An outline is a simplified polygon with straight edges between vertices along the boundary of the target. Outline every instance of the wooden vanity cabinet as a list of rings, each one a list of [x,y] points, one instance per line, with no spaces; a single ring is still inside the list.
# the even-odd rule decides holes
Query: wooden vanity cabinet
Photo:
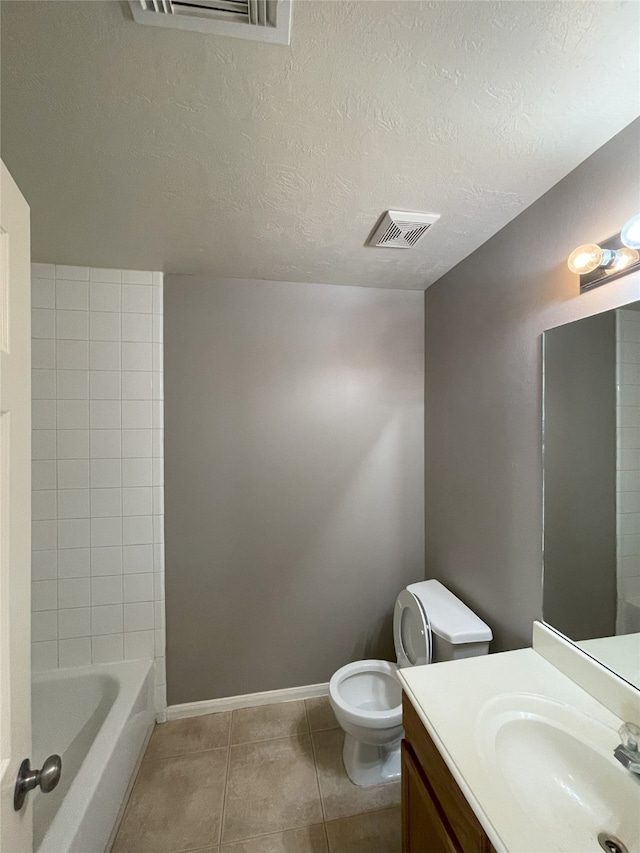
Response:
[[[405,738],[402,743],[402,853],[496,853],[490,841],[451,774],[410,701],[403,694],[403,723],[405,731]]]

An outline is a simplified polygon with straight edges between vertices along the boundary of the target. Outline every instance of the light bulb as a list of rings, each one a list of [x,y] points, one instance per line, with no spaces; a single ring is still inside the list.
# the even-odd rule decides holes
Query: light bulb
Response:
[[[605,259],[605,252],[599,245],[593,244],[584,244],[576,248],[570,255],[567,262],[570,271],[578,275],[583,275],[596,269],[604,263]]]
[[[640,249],[640,213],[627,221],[623,227],[620,235],[622,243],[627,247],[633,249]]]
[[[614,274],[636,264],[640,261],[640,253],[634,249],[625,247],[615,251],[613,264],[606,270],[606,274]]]

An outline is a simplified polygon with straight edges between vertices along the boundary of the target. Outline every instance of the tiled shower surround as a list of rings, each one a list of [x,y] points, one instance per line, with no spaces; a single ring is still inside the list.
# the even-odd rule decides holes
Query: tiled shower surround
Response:
[[[618,438],[617,457],[617,529],[618,538],[617,561],[617,633],[640,632],[640,310],[620,309],[616,312],[617,326],[617,431]]]
[[[32,662],[35,669],[82,666],[137,658],[156,658],[156,708],[161,712],[166,706],[165,680],[162,329],[162,273],[36,264],[32,266],[33,532],[32,577]]]

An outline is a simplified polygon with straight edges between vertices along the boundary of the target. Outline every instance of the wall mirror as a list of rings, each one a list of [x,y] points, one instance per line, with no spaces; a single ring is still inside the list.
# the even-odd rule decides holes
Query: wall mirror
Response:
[[[543,334],[543,504],[544,520],[543,619],[547,624],[640,689],[640,301],[550,330]]]

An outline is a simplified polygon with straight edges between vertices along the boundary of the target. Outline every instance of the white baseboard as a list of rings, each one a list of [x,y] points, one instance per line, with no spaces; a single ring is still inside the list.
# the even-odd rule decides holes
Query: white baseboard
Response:
[[[166,720],[173,720],[231,710],[283,702],[324,696],[328,694],[328,683],[323,683],[235,696],[168,706],[166,713]]]

